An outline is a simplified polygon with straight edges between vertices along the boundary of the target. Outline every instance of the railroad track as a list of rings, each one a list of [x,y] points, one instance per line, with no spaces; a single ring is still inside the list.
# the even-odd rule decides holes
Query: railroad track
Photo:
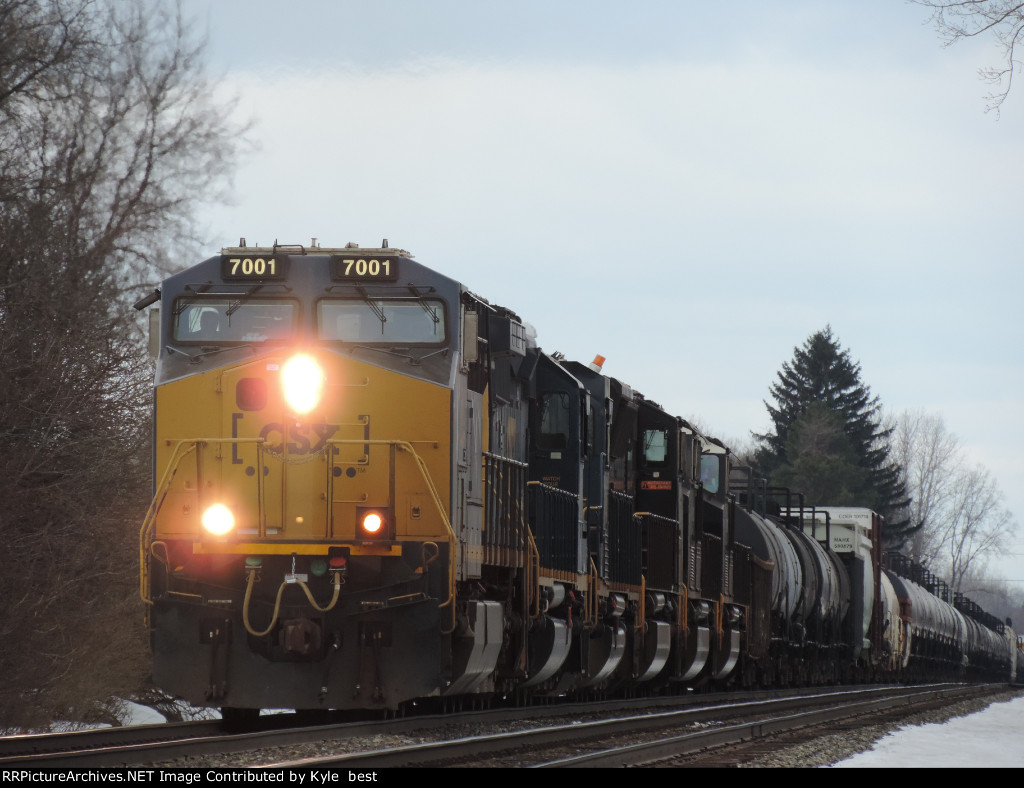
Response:
[[[720,696],[723,703],[766,696],[768,691],[742,693],[712,694],[691,693],[686,695],[652,698],[644,700],[554,704],[524,708],[507,708],[468,713],[435,715],[411,710],[408,719],[373,720],[332,725],[302,725],[300,715],[284,714],[260,717],[257,725],[243,732],[231,729],[219,720],[98,729],[63,733],[0,737],[0,766],[53,763],[62,766],[128,766],[186,757],[190,758],[336,738],[342,740],[420,730],[434,730],[460,720],[482,725],[504,720],[531,719],[565,715],[584,715],[607,712],[642,704],[654,707],[706,703]]]
[[[829,734],[879,723],[897,724],[913,713],[946,706],[961,700],[1002,692],[1004,686],[997,689],[961,688],[938,688],[897,696],[845,701],[835,706],[747,720],[710,730],[678,734],[632,744],[626,744],[537,764],[548,768],[644,766],[717,768],[734,767],[752,760],[767,751],[818,739]]]
[[[243,731],[233,730],[219,720],[170,723],[58,733],[0,737],[0,767],[20,766],[101,767],[141,765],[184,758],[200,761],[206,756],[301,744],[328,739],[341,741],[421,730],[435,730],[459,720],[472,720],[479,724],[526,718],[543,718],[562,714],[585,715],[629,707],[642,701],[609,701],[602,703],[549,705],[538,707],[499,709],[455,715],[422,714],[401,719],[363,721],[332,724],[302,725],[300,715],[286,714],[260,717],[258,723]],[[706,702],[712,695],[691,694],[677,697],[650,699],[644,702],[656,706]],[[747,696],[740,694],[728,694],[722,702]]]
[[[852,713],[867,714],[868,704],[907,707],[912,702],[948,703],[979,688],[960,685],[927,687],[870,688],[707,695],[491,710],[458,715],[428,716],[302,727],[293,716],[261,718],[261,730],[228,733],[221,721],[159,725],[0,739],[0,767],[101,767],[163,764],[187,768],[223,765],[222,755],[231,754],[231,765],[259,767],[272,760],[272,768],[390,768],[421,765],[440,766],[550,766],[625,765],[681,754],[676,742],[661,745],[670,749],[670,756],[642,751],[661,739],[685,739],[692,751],[784,732],[787,725],[820,725],[826,712],[849,707]],[[284,761],[273,749],[286,747],[292,752],[314,744],[337,753]],[[520,727],[484,736],[465,735],[466,731],[485,730],[489,727]]]
[[[656,764],[713,748],[739,745],[769,736],[814,729],[810,736],[821,735],[821,724],[876,713],[896,713],[901,716],[928,705],[946,705],[966,698],[1006,689],[958,685],[925,687],[914,687],[820,692],[790,697],[614,717],[596,721],[557,725],[363,752],[262,764],[265,769],[347,769],[351,772],[404,767],[537,767],[541,768],[614,767]]]

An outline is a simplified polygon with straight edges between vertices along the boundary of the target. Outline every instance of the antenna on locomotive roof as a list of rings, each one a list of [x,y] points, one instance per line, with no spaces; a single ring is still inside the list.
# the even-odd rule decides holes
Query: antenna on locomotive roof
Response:
[[[606,359],[602,356],[598,354],[594,359],[588,366],[589,369],[596,372],[600,372]]]
[[[382,242],[382,246],[381,248],[385,249],[389,248],[388,245],[388,239],[384,238]]]

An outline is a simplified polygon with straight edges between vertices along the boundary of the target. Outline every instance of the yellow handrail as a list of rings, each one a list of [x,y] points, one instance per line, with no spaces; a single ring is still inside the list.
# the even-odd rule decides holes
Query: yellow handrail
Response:
[[[148,509],[140,530],[140,594],[143,602],[149,607],[153,604],[150,593],[150,579],[146,557],[150,545],[155,519],[161,507],[180,464],[186,455],[197,450],[200,444],[217,443],[250,443],[261,444],[265,442],[264,438],[200,438],[196,439],[179,439],[173,443],[173,450],[153,499]],[[185,445],[189,448],[178,456]],[[147,625],[149,611],[147,606]]]
[[[531,530],[527,524],[526,531],[529,555],[527,562],[527,577],[526,582],[529,587],[532,598],[530,606],[530,619],[537,619],[540,614],[540,563],[539,550]]]
[[[446,529],[449,545],[449,558],[448,562],[449,574],[449,598],[443,603],[439,604],[439,609],[451,605],[451,627],[447,630],[441,630],[445,635],[455,630],[456,622],[455,598],[456,594],[456,538],[447,513],[434,484],[424,461],[409,442],[394,440],[328,440],[328,446],[335,443],[344,444],[395,445],[400,449],[411,454],[420,469],[421,474]]]
[[[265,444],[265,438],[194,438],[176,440],[162,478],[147,513],[140,531],[140,595],[148,607],[152,605],[151,590],[147,556],[156,517],[161,507],[180,464],[186,455],[197,450],[200,444]],[[419,469],[424,482],[444,525],[449,546],[448,576],[448,597],[438,608],[451,607],[451,628],[445,632],[454,631],[456,615],[455,607],[456,587],[456,538],[444,505],[433,482],[425,462],[408,441],[399,440],[343,439],[331,439],[326,442],[324,452],[333,446],[350,445],[376,445],[393,446],[411,455]],[[264,507],[262,499],[258,502],[261,519]],[[147,607],[147,624],[149,611]]]
[[[587,620],[585,624],[592,626],[596,624],[598,619],[598,600],[597,602],[599,575],[592,557],[589,560],[590,570],[588,574]]]

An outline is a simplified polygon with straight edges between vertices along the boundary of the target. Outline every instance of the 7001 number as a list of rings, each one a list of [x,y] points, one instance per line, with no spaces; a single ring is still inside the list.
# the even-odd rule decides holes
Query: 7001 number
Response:
[[[275,258],[263,259],[265,258],[230,258],[231,269],[230,274],[233,276],[241,275],[246,276],[272,276],[276,274],[276,262]]]
[[[390,276],[390,260],[364,259],[346,259],[342,261],[344,265],[344,276],[369,277]]]

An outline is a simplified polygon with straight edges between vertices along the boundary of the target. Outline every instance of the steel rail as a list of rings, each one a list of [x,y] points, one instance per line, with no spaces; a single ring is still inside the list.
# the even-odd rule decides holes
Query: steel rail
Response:
[[[937,688],[891,687],[823,693],[765,700],[699,707],[629,716],[591,722],[579,722],[497,734],[476,736],[375,750],[264,764],[252,764],[253,768],[304,769],[339,768],[399,768],[458,761],[471,758],[498,757],[502,753],[525,751],[538,752],[543,748],[569,744],[575,746],[587,741],[644,731],[659,730],[744,716],[772,714],[778,715],[813,704],[825,705],[828,712],[842,706],[870,704],[926,695],[933,697],[936,692],[953,691],[957,694],[974,691],[976,687],[956,685]],[[522,765],[527,765],[530,757],[524,757]]]
[[[861,701],[732,725],[587,753],[543,763],[532,764],[530,768],[617,768],[649,764],[702,751],[711,748],[738,744],[821,724],[905,706],[914,707],[944,697],[954,699],[973,694],[975,688],[950,690],[925,690],[915,694]]]

